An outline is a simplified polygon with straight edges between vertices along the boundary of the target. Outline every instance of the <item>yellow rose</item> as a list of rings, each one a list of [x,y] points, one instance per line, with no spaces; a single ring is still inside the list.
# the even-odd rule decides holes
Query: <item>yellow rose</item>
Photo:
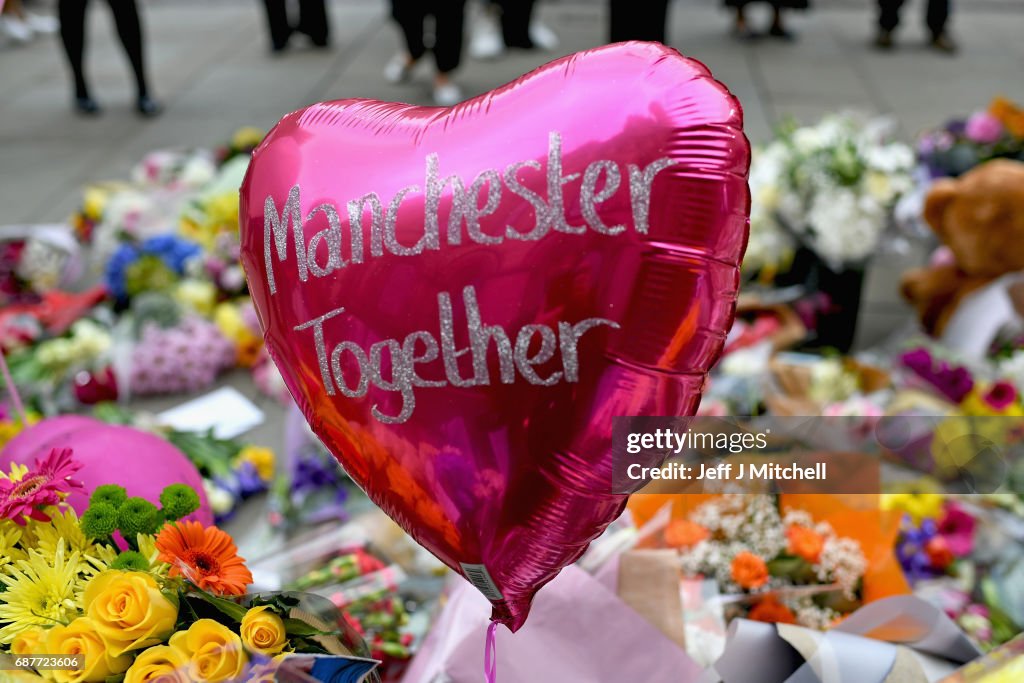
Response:
[[[175,633],[170,640],[170,646],[179,650],[187,655],[190,661],[189,672],[192,680],[212,683],[237,677],[241,674],[247,662],[247,658],[240,637],[224,626],[212,619],[200,619],[192,624],[187,631]]]
[[[266,606],[260,606],[249,609],[241,621],[240,633],[243,642],[249,649],[268,656],[280,653],[287,644],[287,637],[283,620],[280,616],[272,611]]]
[[[83,606],[114,656],[160,643],[170,634],[177,619],[178,609],[161,592],[155,578],[147,573],[110,570],[101,573],[87,583],[83,596]]]
[[[46,631],[38,627],[30,627],[17,634],[11,643],[10,648],[11,654],[18,656],[29,656],[46,653],[42,647],[46,637]]]
[[[140,653],[126,673],[124,683],[145,683],[151,681],[159,681],[159,683],[190,683],[189,672],[189,658],[187,653],[175,648],[164,645],[159,645],[144,650]]]
[[[48,673],[58,683],[88,683],[104,681],[107,677],[124,672],[131,663],[131,657],[126,655],[114,656],[104,643],[92,620],[87,617],[79,617],[67,626],[57,624],[47,632],[45,646],[46,654],[55,655],[82,655],[84,659],[84,667],[78,670],[54,670]]]

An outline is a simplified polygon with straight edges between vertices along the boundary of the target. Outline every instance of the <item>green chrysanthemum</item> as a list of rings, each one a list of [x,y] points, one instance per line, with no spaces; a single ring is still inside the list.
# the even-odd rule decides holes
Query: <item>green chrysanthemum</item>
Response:
[[[131,551],[126,551],[119,554],[111,566],[112,569],[134,571],[149,571],[150,567],[149,561],[139,552]]]
[[[137,534],[154,534],[164,522],[163,517],[158,508],[151,503],[140,497],[134,497],[127,500],[118,511],[117,528],[125,538],[135,538]]]
[[[124,487],[113,484],[99,486],[95,489],[90,498],[90,504],[95,505],[100,503],[104,503],[116,508],[123,504],[127,499],[127,493]]]
[[[176,521],[190,514],[199,508],[200,500],[196,490],[184,484],[174,484],[165,488],[159,497],[163,508],[164,515],[168,521]]]
[[[119,525],[119,513],[110,503],[92,503],[80,519],[80,526],[83,533],[90,539],[105,539],[112,535]]]

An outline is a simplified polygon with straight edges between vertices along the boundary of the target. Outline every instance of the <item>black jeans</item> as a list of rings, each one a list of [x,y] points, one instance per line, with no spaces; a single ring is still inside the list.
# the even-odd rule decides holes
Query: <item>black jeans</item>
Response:
[[[610,0],[610,42],[614,43],[633,40],[666,42],[666,29],[668,0]]]
[[[424,24],[427,16],[432,15],[435,19],[435,41],[433,52],[438,72],[443,74],[454,71],[460,65],[463,45],[464,13],[465,0],[392,0],[392,16],[403,32],[408,52],[413,59],[417,60],[425,54],[426,48],[424,41]]]
[[[84,74],[85,24],[87,0],[59,0],[58,4],[61,38],[74,80],[76,97],[88,97],[89,93]],[[142,30],[137,6],[135,0],[107,0],[113,14],[118,35],[128,57],[136,80],[137,92],[140,97],[149,95],[144,66],[144,47]]]
[[[286,45],[293,29],[308,36],[316,46],[324,46],[328,44],[329,27],[325,4],[325,0],[299,0],[299,21],[294,27],[289,22],[285,0],[264,0],[272,44],[275,49],[281,49]]]
[[[934,39],[944,33],[950,12],[950,0],[927,0],[926,21],[927,26]],[[899,23],[899,12],[905,0],[879,0],[879,27],[885,31],[893,31]]]
[[[504,42],[507,47],[528,49],[534,47],[529,32],[534,5],[534,0],[498,0],[502,11],[502,30]]]

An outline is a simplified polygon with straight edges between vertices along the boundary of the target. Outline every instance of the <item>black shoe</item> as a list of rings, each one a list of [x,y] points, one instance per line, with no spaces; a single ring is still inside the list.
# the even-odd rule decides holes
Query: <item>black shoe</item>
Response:
[[[891,50],[894,46],[894,39],[893,41],[892,31],[880,30],[877,35],[874,41],[874,47],[880,50]]]
[[[326,48],[330,46],[330,42],[327,32],[322,30],[316,31],[308,30],[301,24],[295,28],[294,31],[307,37],[312,45],[317,48]]]
[[[136,106],[136,110],[139,115],[143,117],[150,118],[157,117],[163,112],[163,108],[161,104],[148,96],[141,96],[137,99]]]
[[[89,96],[83,97],[76,97],[73,104],[74,111],[78,114],[84,116],[98,116],[102,112],[101,108],[97,102]]]
[[[939,34],[930,40],[930,46],[931,48],[948,55],[954,55],[958,50],[958,45],[946,34]]]
[[[768,32],[771,37],[787,41],[791,41],[795,40],[795,35],[780,25],[776,24],[771,26]]]
[[[751,42],[760,38],[760,34],[753,31],[745,25],[738,25],[733,27],[732,31],[732,35],[735,39],[746,42]]]

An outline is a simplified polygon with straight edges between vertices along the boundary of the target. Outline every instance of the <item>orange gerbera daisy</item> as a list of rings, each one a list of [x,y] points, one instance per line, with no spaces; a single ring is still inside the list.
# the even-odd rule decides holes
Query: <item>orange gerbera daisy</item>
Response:
[[[160,561],[171,565],[170,576],[182,576],[202,589],[224,595],[242,595],[253,579],[242,558],[237,555],[236,545],[228,534],[216,527],[205,527],[197,521],[181,521],[165,526],[157,536],[155,542]]]

